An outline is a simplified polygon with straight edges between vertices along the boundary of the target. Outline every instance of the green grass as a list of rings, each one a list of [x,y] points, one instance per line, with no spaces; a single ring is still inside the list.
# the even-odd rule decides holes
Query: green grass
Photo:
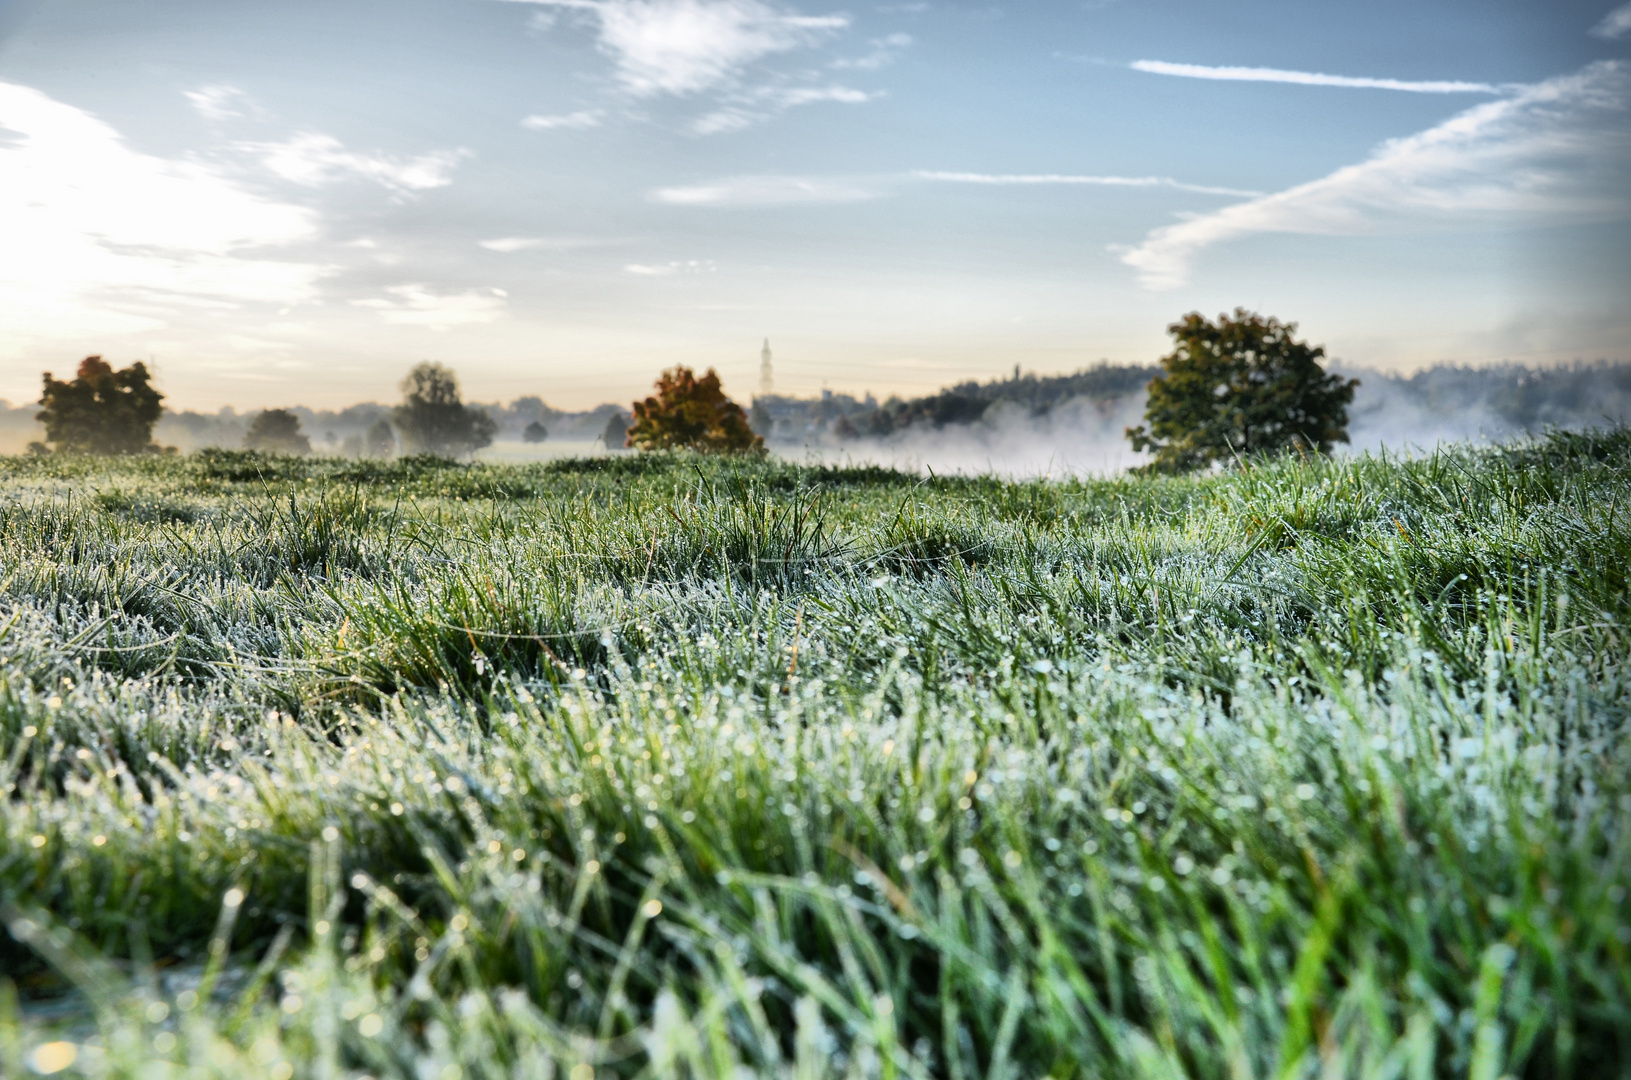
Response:
[[[874,1077],[1368,1077],[1631,1077],[1631,739],[1626,730],[1631,618],[1631,432],[1621,429],[1420,458],[1273,462],[1202,479],[1024,483],[667,457],[622,457],[524,467],[281,459],[217,452],[178,460],[0,459],[0,940],[0,1072],[159,1077]]]

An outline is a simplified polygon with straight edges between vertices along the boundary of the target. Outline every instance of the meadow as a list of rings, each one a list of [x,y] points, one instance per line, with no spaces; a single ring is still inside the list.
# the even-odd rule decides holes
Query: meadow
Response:
[[[1631,641],[1631,431],[1622,428],[1400,458],[1278,459],[1201,477],[1014,482],[760,461],[624,455],[523,465],[297,459],[213,451],[182,457],[0,459],[0,1073],[162,1078],[882,1078],[1631,1077]]]

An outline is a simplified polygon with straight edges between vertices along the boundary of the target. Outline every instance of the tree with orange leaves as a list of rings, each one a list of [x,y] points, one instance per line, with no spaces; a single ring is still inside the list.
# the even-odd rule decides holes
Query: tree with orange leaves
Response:
[[[761,455],[765,452],[763,437],[753,432],[742,408],[724,395],[719,377],[711,367],[700,380],[688,367],[677,366],[663,372],[656,385],[657,394],[632,405],[634,420],[627,437],[627,446],[646,450],[683,449],[714,453],[748,453]]]

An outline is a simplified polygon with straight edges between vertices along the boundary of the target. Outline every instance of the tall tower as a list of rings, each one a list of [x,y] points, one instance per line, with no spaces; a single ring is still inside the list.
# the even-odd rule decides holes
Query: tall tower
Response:
[[[773,391],[772,353],[766,337],[761,353],[759,391],[761,395],[770,395]]]

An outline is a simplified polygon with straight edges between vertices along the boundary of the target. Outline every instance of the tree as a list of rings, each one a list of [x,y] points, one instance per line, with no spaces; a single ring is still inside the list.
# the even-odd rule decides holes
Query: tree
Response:
[[[541,443],[547,440],[549,432],[544,424],[536,419],[527,424],[522,433],[522,441],[531,444]]]
[[[1347,442],[1347,410],[1359,382],[1324,372],[1318,362],[1325,349],[1294,340],[1296,325],[1236,308],[1233,318],[1221,314],[1215,324],[1194,312],[1168,327],[1178,347],[1160,362],[1164,372],[1148,384],[1149,396],[1145,417],[1148,425],[1125,430],[1135,450],[1151,450],[1154,455],[1145,472],[1184,472],[1238,456],[1272,453],[1296,447],[1328,454],[1336,442]]]
[[[462,403],[456,376],[452,370],[436,362],[422,362],[414,367],[399,385],[405,400],[392,410],[392,420],[407,450],[445,456],[455,456],[470,453],[491,444],[498,425],[484,409]]]
[[[601,437],[602,441],[607,449],[622,449],[628,445],[627,440],[629,432],[629,420],[620,412],[615,412],[609,417]]]
[[[656,384],[657,394],[633,405],[634,423],[628,434],[628,445],[643,449],[684,449],[720,453],[764,453],[764,438],[753,432],[741,407],[724,396],[718,374],[712,368],[699,380],[690,368],[677,366],[663,372]]]
[[[245,449],[281,454],[302,455],[309,453],[311,449],[310,439],[300,430],[300,421],[297,415],[286,409],[269,409],[255,416],[248,427],[244,440]]]
[[[117,372],[99,356],[89,356],[80,363],[73,381],[56,380],[50,372],[43,373],[42,411],[35,417],[46,426],[46,439],[59,452],[121,455],[154,452],[160,448],[152,442],[152,431],[162,413],[162,394],[151,386],[151,377],[145,365],[138,361]]]

